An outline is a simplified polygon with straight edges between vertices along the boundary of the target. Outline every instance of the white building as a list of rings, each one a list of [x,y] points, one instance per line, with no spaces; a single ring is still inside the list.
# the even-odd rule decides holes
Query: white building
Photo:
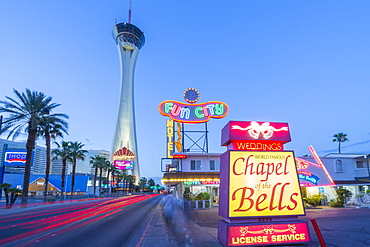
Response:
[[[366,191],[370,189],[370,183],[369,162],[370,154],[346,154],[332,153],[320,158],[337,186],[342,186],[346,189],[350,190],[354,196],[365,193]],[[312,157],[300,157],[303,159],[307,160],[311,162],[315,162]],[[309,190],[310,194],[316,194],[319,192],[316,190]]]

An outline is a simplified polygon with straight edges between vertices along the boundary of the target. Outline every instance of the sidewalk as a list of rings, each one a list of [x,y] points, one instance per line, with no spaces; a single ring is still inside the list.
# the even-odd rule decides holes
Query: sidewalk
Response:
[[[193,211],[186,211],[184,210],[176,204],[172,208],[173,214],[169,217],[166,213],[166,206],[164,201],[170,197],[166,196],[158,207],[152,220],[148,225],[146,233],[144,233],[142,242],[137,245],[143,247],[153,247],[192,246],[217,247],[222,246],[217,240],[217,228],[210,231],[205,227],[200,227],[192,218],[196,217],[194,213],[192,217]]]

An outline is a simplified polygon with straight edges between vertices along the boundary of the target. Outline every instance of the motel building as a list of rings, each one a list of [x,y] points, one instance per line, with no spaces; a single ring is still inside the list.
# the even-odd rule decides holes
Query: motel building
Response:
[[[330,153],[320,158],[328,173],[331,177],[335,185],[331,186],[329,181],[326,178],[325,174],[321,173],[321,175],[315,174],[315,172],[311,172],[311,178],[307,178],[319,185],[315,185],[306,187],[307,196],[311,196],[317,194],[322,194],[326,196],[328,200],[335,198],[335,188],[342,186],[347,190],[351,191],[352,195],[347,201],[347,205],[370,205],[370,197],[365,194],[370,188],[369,158],[370,158],[369,154],[356,154]],[[310,162],[315,162],[314,156],[302,157],[300,159]],[[308,180],[300,180],[301,185]],[[297,165],[299,168],[299,161]]]
[[[168,187],[179,201],[180,205],[184,206],[184,201],[190,196],[196,196],[200,193],[206,192],[210,194],[210,203],[205,205],[198,205],[192,206],[196,209],[201,208],[208,208],[219,205],[219,192],[220,170],[220,153],[175,153],[172,159],[162,159],[162,172],[164,172],[163,176],[162,183]]]

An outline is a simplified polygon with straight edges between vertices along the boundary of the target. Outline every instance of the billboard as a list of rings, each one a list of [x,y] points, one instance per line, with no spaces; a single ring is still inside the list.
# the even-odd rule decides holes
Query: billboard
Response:
[[[275,245],[284,243],[298,243],[303,242],[310,241],[310,237],[307,223],[268,223],[264,224],[250,224],[247,226],[228,226],[228,246],[243,246],[250,245],[254,246],[258,244],[268,245]]]
[[[26,162],[27,152],[26,150],[6,150],[5,152],[4,165],[7,166],[11,166],[24,167]]]
[[[114,166],[116,167],[120,170],[133,170],[134,162],[135,161],[119,160],[114,160]]]

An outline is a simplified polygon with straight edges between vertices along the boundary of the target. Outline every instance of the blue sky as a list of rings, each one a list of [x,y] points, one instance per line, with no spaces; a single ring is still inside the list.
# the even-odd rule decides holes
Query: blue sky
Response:
[[[285,1],[238,0],[228,1],[201,1],[197,0],[175,1],[133,0],[132,23],[145,32],[146,42],[138,57],[135,76],[135,99],[139,157],[142,176],[161,176],[160,159],[165,156],[165,118],[158,113],[157,106],[164,100],[183,101],[182,95],[185,89],[192,87],[198,89],[201,95],[199,102],[220,101],[229,104],[230,112],[226,118],[218,120],[212,119],[209,123],[209,152],[222,152],[226,149],[220,146],[220,131],[229,120],[244,120],[288,122],[291,130],[292,142],[286,145],[286,149],[294,150],[297,156],[309,154],[307,147],[312,144],[320,155],[337,151],[337,144],[332,142],[332,136],[339,132],[347,133],[349,140],[343,146],[342,152],[370,152],[370,119],[368,94],[370,87],[369,61],[370,57],[370,1],[365,0]],[[119,63],[118,54],[111,32],[116,20],[120,22],[127,21],[128,0],[90,1],[82,0],[76,1],[19,0],[2,2],[0,10],[0,98],[13,95],[13,88],[23,92],[25,88],[43,92],[62,105],[57,112],[69,114],[69,135],[66,140],[84,142],[86,149],[110,150],[118,107],[119,87]]]

